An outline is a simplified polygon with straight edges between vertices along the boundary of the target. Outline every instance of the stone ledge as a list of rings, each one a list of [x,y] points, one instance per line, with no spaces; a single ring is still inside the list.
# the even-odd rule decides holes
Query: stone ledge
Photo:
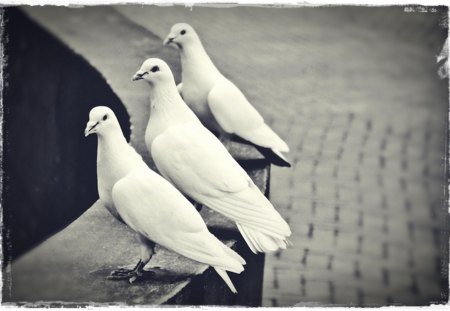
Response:
[[[151,262],[149,267],[161,267],[155,280],[131,285],[126,282],[117,282],[104,280],[111,270],[123,265],[134,265],[138,258],[138,245],[134,235],[128,228],[114,219],[103,207],[96,203],[73,223],[12,263],[4,273],[3,302],[33,306],[112,304],[143,305],[168,304],[201,305],[236,305],[257,306],[261,304],[264,256],[252,254],[232,223],[221,216],[205,208],[200,211],[211,231],[243,256],[247,262],[246,270],[240,275],[229,274],[240,293],[234,296],[216,273],[203,264],[196,263],[162,248],[157,248],[157,254]],[[148,116],[144,111],[148,105],[148,90],[145,85],[131,85],[130,76],[146,57],[154,56],[166,59],[175,71],[175,76],[179,75],[179,69],[169,49],[163,49],[159,38],[137,26],[109,7],[76,9],[48,7],[42,8],[28,8],[24,10],[38,24],[43,27],[88,62],[104,77],[105,81],[118,96],[130,115],[132,127],[131,143],[151,165],[143,141],[143,134]],[[269,192],[268,182],[271,169],[251,147],[232,142],[233,153],[267,197]],[[116,62],[119,55],[124,62]],[[114,50],[121,53],[110,53]],[[142,53],[143,46],[146,52]]]
[[[47,306],[53,305],[122,304],[130,305],[187,304],[223,304],[258,305],[260,300],[260,287],[262,283],[262,269],[264,256],[251,254],[232,224],[220,215],[205,208],[202,209],[202,215],[211,231],[217,235],[229,246],[238,250],[247,262],[246,271],[239,275],[230,274],[239,292],[234,296],[219,277],[206,265],[195,262],[158,246],[156,250],[156,254],[147,267],[152,268],[159,267],[154,280],[146,281],[130,284],[126,281],[110,281],[105,279],[112,269],[122,266],[134,265],[138,261],[139,245],[133,231],[110,215],[111,214],[98,202],[69,226],[14,262],[10,268],[10,284],[6,283],[4,287],[3,300],[17,304]],[[261,189],[265,189],[268,176],[268,167],[250,172],[251,177]]]

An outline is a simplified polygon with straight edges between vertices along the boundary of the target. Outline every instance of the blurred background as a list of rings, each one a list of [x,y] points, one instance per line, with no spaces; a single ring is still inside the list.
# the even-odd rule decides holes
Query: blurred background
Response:
[[[70,201],[73,207],[66,206],[65,194],[55,195],[60,203],[28,204],[35,196],[30,189],[39,182],[9,188],[14,182],[21,183],[19,173],[10,168],[21,165],[8,143],[28,140],[21,127],[33,124],[36,134],[42,124],[34,123],[35,112],[27,112],[30,107],[42,112],[32,101],[39,98],[50,107],[76,106],[79,101],[88,102],[83,111],[65,115],[65,120],[76,114],[83,128],[89,107],[105,100],[126,106],[133,127],[130,141],[148,159],[143,143],[143,132],[149,115],[141,110],[147,99],[137,95],[139,87],[130,89],[130,78],[146,57],[158,56],[163,40],[175,22],[189,22],[196,30],[215,65],[242,90],[272,128],[289,144],[291,151],[287,156],[295,166],[290,169],[272,168],[271,201],[292,227],[294,248],[266,256],[263,290],[263,306],[290,306],[318,302],[324,304],[392,304],[421,305],[448,300],[448,249],[447,166],[448,79],[438,79],[436,58],[446,38],[448,28],[447,7],[387,7],[311,7],[285,8],[241,7],[221,8],[193,7],[116,6],[71,9],[52,7],[5,9],[7,57],[5,95],[5,175],[10,177],[4,183],[3,194],[5,198],[16,189],[22,189],[5,201],[6,249],[18,249],[5,254],[15,258],[69,223],[95,200],[95,185]],[[45,54],[45,47],[58,39],[80,57],[69,62]],[[83,82],[84,87],[68,86],[72,93],[60,89],[74,77],[96,77],[107,80],[107,88],[92,95],[85,92],[95,88],[95,82]],[[44,86],[46,75],[25,64],[49,61],[47,68],[57,67],[59,85]],[[172,67],[179,82],[180,66],[176,52],[165,47],[162,56]],[[109,24],[147,31],[148,37],[125,37]],[[81,158],[76,158],[74,164],[63,169],[50,165],[56,174],[76,171]],[[36,89],[36,95],[26,95],[37,80],[44,84]],[[36,39],[34,32],[48,32],[51,39]],[[46,152],[35,148],[24,152],[38,157]],[[90,165],[96,165],[81,149],[77,149]],[[47,131],[53,132],[66,126],[57,123]],[[127,127],[128,118],[124,110],[122,127]],[[18,108],[18,102],[23,103],[24,110],[8,113]],[[27,53],[37,55],[31,63]],[[66,63],[75,63],[68,72]],[[30,165],[41,166],[36,161],[30,160]],[[84,16],[91,22],[80,23]],[[93,176],[80,176],[90,181]],[[69,180],[67,188],[74,187]],[[46,192],[45,198],[54,196]]]

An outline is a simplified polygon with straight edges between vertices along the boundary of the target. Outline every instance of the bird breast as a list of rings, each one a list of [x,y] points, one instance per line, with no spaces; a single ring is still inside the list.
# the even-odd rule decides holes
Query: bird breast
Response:
[[[183,80],[182,96],[184,101],[205,126],[209,129],[215,130],[219,130],[220,128],[212,113],[210,109],[207,101],[209,92],[212,87],[210,83],[206,83],[194,81],[187,80],[185,83]]]

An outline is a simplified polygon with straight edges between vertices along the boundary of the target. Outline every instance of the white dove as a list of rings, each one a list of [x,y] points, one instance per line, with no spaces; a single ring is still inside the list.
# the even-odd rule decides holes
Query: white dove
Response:
[[[263,118],[249,102],[239,88],[221,74],[210,59],[193,27],[185,23],[178,23],[173,26],[168,36],[164,41],[164,45],[174,45],[179,51],[182,67],[182,81],[177,87],[184,100],[206,127],[219,132],[222,140],[229,135],[233,134],[253,144],[257,150],[275,165],[289,167],[291,166],[281,152],[288,152],[290,147],[265,123]]]
[[[128,144],[123,136],[120,126],[116,117],[112,110],[106,107],[99,107],[91,109],[90,116],[90,120],[87,124],[85,132],[86,137],[94,132],[96,134],[101,124],[102,132],[109,133],[109,135],[98,135],[97,158],[97,183],[100,202],[109,210],[112,215],[119,219],[121,219],[114,205],[112,197],[112,189],[116,182],[127,175],[136,165],[142,161],[142,157],[132,148],[125,148],[120,151],[123,156],[123,160],[119,161],[110,155],[119,153],[118,148],[123,146],[124,144]],[[117,145],[115,139],[119,141]]]
[[[120,269],[111,273],[110,279],[128,279],[132,282],[144,275],[144,267],[153,256],[155,243],[189,258],[213,267],[233,292],[237,292],[226,271],[237,273],[243,272],[244,259],[235,252],[225,245],[209,232],[201,216],[190,202],[169,182],[149,168],[133,148],[126,142],[114,113],[111,109],[102,106],[91,109],[85,135],[96,133],[98,137],[99,152],[98,171],[109,170],[105,174],[108,185],[112,185],[112,201],[118,213],[125,223],[137,233],[141,244],[141,254],[139,262],[134,269]]]
[[[195,115],[184,102],[177,90],[172,72],[166,63],[159,59],[153,58],[145,61],[139,71],[134,75],[133,80],[145,79],[151,85],[151,109],[149,122],[145,134],[146,145],[158,169],[162,175],[188,196],[231,219],[236,222],[237,226],[253,253],[274,251],[280,248],[285,249],[288,243],[287,237],[291,234],[289,226],[281,217],[269,201],[260,191],[247,174],[233,158],[222,144],[210,131],[206,129]]]

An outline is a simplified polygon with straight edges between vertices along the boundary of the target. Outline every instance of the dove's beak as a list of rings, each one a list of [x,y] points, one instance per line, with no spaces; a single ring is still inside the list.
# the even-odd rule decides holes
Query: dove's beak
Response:
[[[163,45],[167,45],[174,42],[173,40],[175,39],[175,36],[171,34],[169,34],[163,42]]]
[[[89,136],[92,132],[93,128],[94,130],[95,128],[99,123],[100,122],[89,121],[87,124],[86,128],[84,134],[85,132],[85,137]]]
[[[143,76],[147,73],[142,71],[143,70],[140,70],[132,77],[132,81],[135,81],[143,79]]]

